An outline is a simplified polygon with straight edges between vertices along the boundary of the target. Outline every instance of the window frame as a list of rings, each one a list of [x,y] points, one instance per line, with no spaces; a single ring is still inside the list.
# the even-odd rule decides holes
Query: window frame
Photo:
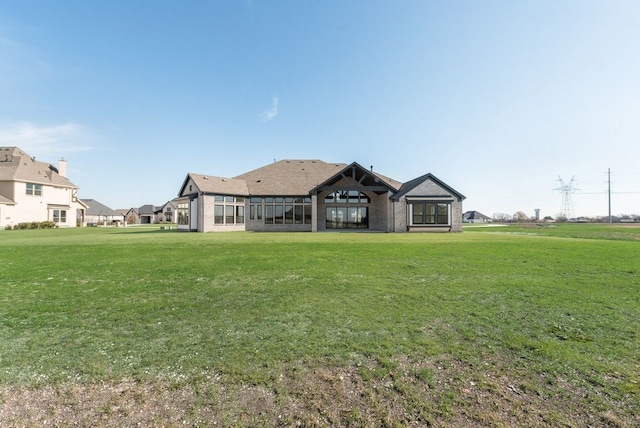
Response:
[[[408,210],[407,215],[408,227],[440,227],[452,225],[452,201],[434,200],[413,200],[407,202]]]

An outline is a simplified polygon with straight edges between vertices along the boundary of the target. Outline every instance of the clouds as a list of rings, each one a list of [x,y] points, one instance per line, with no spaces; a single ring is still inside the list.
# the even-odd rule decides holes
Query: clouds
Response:
[[[28,122],[20,122],[20,123],[0,125],[0,146],[16,146],[28,152],[36,152],[40,153],[51,152],[73,152],[91,150],[91,146],[81,142],[86,139],[86,128],[80,125],[71,122],[59,125],[47,126],[37,126]]]
[[[279,98],[276,94],[272,98],[272,107],[265,111],[260,114],[260,117],[263,122],[267,122],[270,121],[275,118],[278,114],[278,106]]]

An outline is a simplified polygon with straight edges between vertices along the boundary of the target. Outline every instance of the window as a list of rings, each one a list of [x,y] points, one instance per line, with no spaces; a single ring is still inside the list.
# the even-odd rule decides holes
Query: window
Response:
[[[179,225],[188,225],[189,216],[188,215],[188,203],[184,202],[186,203],[179,203],[177,209],[177,221]]]
[[[66,223],[66,210],[62,210],[54,209],[53,212],[53,222],[56,223]]]
[[[370,203],[370,198],[364,193],[357,190],[350,190],[348,191],[338,191],[330,193],[325,197],[325,203],[328,204],[366,204]]]
[[[450,203],[444,202],[427,202],[418,201],[409,203],[410,213],[409,217],[410,221],[410,225],[449,225],[450,223],[449,215],[450,211]]]
[[[369,227],[368,220],[368,207],[363,205],[370,204],[370,198],[363,192],[356,190],[351,190],[347,191],[338,191],[328,194],[324,201],[328,205],[337,205],[335,206],[327,206],[326,211],[326,229],[366,229]]]
[[[42,186],[41,184],[33,183],[26,183],[26,195],[42,196]]]
[[[264,224],[311,224],[311,197],[285,197],[250,197],[249,216],[250,220],[263,220],[263,212],[264,214]]]
[[[326,207],[326,229],[368,229],[368,207]]]
[[[224,205],[215,205],[214,208],[214,224],[224,224]]]
[[[234,212],[234,205],[225,205],[225,223],[229,225],[234,223],[234,217],[235,219]]]
[[[244,224],[244,197],[227,195],[213,195],[214,203],[214,225],[227,225]],[[250,216],[254,216],[255,212],[250,210]]]
[[[244,222],[244,206],[240,205],[239,205],[237,206],[236,207],[236,216],[235,220],[236,224],[243,224]]]

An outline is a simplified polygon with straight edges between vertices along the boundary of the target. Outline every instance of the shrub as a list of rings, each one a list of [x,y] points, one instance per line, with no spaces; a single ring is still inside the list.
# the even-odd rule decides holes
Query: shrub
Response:
[[[57,228],[58,226],[57,224],[51,221],[35,222],[25,222],[16,224],[13,228],[14,230],[35,229],[48,229]],[[8,226],[7,230],[10,230],[11,226]]]

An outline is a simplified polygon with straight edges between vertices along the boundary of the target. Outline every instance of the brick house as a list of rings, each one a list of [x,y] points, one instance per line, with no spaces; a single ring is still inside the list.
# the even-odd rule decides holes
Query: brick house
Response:
[[[431,174],[426,174],[404,183],[382,175],[358,164],[328,163],[318,160],[282,160],[231,178],[189,173],[185,178],[176,198],[178,230],[205,232],[222,231],[305,231],[352,230],[394,232],[462,232],[462,203],[464,196]]]

